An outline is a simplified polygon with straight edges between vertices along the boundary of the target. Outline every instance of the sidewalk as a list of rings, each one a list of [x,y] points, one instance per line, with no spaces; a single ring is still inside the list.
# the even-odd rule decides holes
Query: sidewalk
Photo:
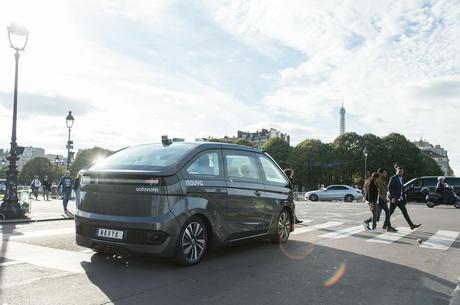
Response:
[[[68,211],[70,212],[68,215],[64,214],[63,207],[61,199],[57,200],[44,201],[39,195],[39,200],[31,200],[31,213],[25,216],[27,218],[19,219],[0,220],[0,224],[11,223],[22,223],[42,221],[73,219],[73,215],[76,210],[75,204],[75,200],[69,201],[68,206]]]

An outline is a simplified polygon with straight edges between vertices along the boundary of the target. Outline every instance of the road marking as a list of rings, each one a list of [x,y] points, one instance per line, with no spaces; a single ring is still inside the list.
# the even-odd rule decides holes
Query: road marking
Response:
[[[16,242],[6,241],[1,241],[1,248],[6,250],[3,256],[5,258],[20,261],[34,265],[65,271],[76,273],[85,273],[84,269],[80,264],[85,261],[89,262],[92,255],[84,253],[58,249]]]
[[[51,236],[61,235],[75,233],[75,228],[73,227],[69,227],[71,228],[64,228],[48,230],[33,231],[27,232],[14,232],[10,234],[0,234],[0,238],[2,239],[9,240],[16,240],[21,239],[38,237]],[[20,233],[20,235],[14,235],[18,233]]]
[[[442,230],[438,230],[435,235],[431,236],[427,241],[424,242],[419,246],[423,248],[442,250],[447,250],[453,243],[457,238],[460,232]]]
[[[388,232],[378,235],[375,237],[371,239],[367,240],[367,242],[372,242],[376,243],[389,244],[394,242],[413,232],[409,227],[398,227],[398,232]]]
[[[310,232],[314,231],[331,227],[336,226],[343,224],[343,222],[338,222],[330,221],[325,223],[319,224],[297,229],[293,232],[290,234],[295,235]]]
[[[360,226],[356,226],[347,228],[333,232],[321,235],[319,236],[324,238],[339,239],[346,238],[359,233],[365,231],[362,225],[358,225]]]

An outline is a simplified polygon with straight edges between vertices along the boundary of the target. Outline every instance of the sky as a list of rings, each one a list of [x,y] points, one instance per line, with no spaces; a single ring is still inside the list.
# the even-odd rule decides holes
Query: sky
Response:
[[[46,153],[64,153],[67,136],[65,117],[70,109],[76,119],[71,133],[77,150],[97,146],[113,149],[141,143],[158,142],[162,134],[186,138],[234,136],[238,130],[250,131],[273,127],[289,134],[294,145],[309,137],[331,142],[339,133],[339,110],[342,99],[347,111],[347,131],[384,136],[394,131],[403,134],[410,140],[424,139],[448,150],[452,168],[460,174],[460,142],[456,133],[460,112],[460,1],[450,0],[427,1],[423,0],[376,1],[362,0],[253,0],[196,0],[1,0],[0,6],[0,42],[0,148],[8,148],[10,140],[14,81],[14,57],[8,41],[6,26],[13,21],[23,24],[30,30],[29,42],[20,58],[19,71],[18,140],[20,145],[46,148]]]

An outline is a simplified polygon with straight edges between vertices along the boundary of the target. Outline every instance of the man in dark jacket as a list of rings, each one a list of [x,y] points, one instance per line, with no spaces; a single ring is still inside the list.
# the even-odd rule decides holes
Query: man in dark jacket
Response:
[[[65,175],[61,177],[59,182],[58,185],[58,189],[62,189],[63,197],[63,202],[64,212],[67,212],[67,207],[69,199],[70,200],[72,189],[73,183],[73,179],[70,175],[70,171],[66,170]]]
[[[406,221],[409,225],[412,231],[413,230],[421,226],[421,224],[414,224],[411,220],[406,208],[406,197],[405,193],[403,175],[404,177],[404,169],[401,167],[396,167],[396,175],[392,176],[389,183],[388,188],[390,203],[390,215],[392,215],[397,207],[400,209]]]

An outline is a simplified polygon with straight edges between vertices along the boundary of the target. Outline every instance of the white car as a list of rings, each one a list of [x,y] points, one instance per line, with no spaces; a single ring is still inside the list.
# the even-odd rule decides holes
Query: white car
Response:
[[[343,200],[346,202],[351,202],[355,200],[360,200],[364,198],[360,190],[356,190],[355,188],[345,185],[332,185],[325,188],[319,189],[321,190],[312,191],[305,193],[305,200],[315,201],[324,200],[324,201],[331,200]]]

